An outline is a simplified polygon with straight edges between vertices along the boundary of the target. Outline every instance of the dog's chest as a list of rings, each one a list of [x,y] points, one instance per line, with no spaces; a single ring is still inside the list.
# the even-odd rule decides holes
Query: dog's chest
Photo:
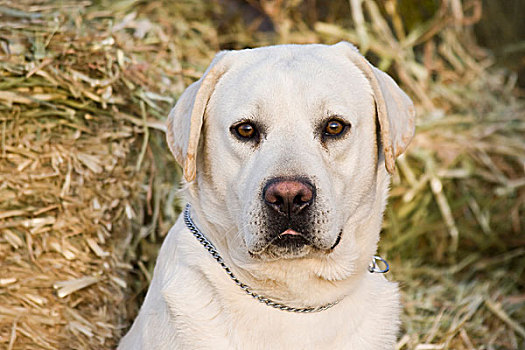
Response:
[[[291,314],[276,310],[258,310],[261,312],[252,312],[251,316],[239,318],[233,322],[235,328],[230,334],[230,345],[232,349],[324,349],[340,349],[357,348],[357,344],[354,344],[349,325],[345,326],[337,316],[332,314]]]
[[[245,295],[234,293],[231,298],[214,295],[210,302],[202,309],[202,304],[197,308],[190,304],[178,305],[178,314],[173,321],[176,329],[184,330],[177,335],[185,339],[180,343],[194,344],[197,337],[202,348],[229,349],[392,349],[395,343],[398,317],[397,300],[387,300],[388,304],[384,305],[380,300],[374,300],[374,295],[364,294],[350,297],[331,309],[311,314],[292,313],[270,308]],[[392,298],[397,299],[395,285],[387,282],[393,291]],[[377,333],[378,324],[383,328]],[[396,305],[391,309],[388,305]]]
[[[167,244],[165,256],[177,257],[173,260],[160,258],[155,273],[160,287],[150,288],[152,302],[143,307],[168,316],[169,320],[158,321],[159,328],[148,327],[155,342],[163,338],[162,334],[169,334],[174,337],[174,343],[170,343],[169,349],[314,349],[390,349],[394,348],[399,322],[399,297],[396,284],[388,281],[382,276],[367,273],[345,298],[340,303],[329,309],[317,313],[305,314],[282,311],[260,303],[243,292],[198,245]],[[146,316],[143,323],[153,325]]]

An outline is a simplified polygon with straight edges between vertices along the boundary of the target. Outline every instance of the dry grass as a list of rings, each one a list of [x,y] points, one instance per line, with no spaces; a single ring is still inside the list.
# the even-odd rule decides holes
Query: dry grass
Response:
[[[154,51],[165,52],[161,42],[144,43],[131,33],[123,19],[112,25],[113,15],[86,2],[26,2],[0,6],[3,19],[1,30],[4,50],[1,65],[0,102],[1,155],[0,164],[0,254],[1,258],[0,299],[0,343],[9,348],[94,348],[114,346],[128,318],[124,301],[128,291],[127,281],[131,270],[129,248],[149,234],[131,226],[145,223],[144,216],[149,215],[154,219],[159,206],[146,201],[153,188],[146,176],[155,172],[151,159],[154,143],[148,148],[148,128],[163,130],[163,123],[158,120],[173,103],[176,90],[165,91],[166,86],[183,87],[181,72],[167,72],[146,62],[153,60]]]
[[[334,42],[345,39],[356,43],[375,64],[394,75],[416,102],[419,117],[417,135],[407,155],[399,160],[380,249],[393,265],[392,278],[401,283],[405,308],[398,349],[517,349],[525,347],[525,235],[525,105],[515,88],[515,75],[494,68],[490,53],[476,46],[470,26],[479,16],[479,1],[444,0],[440,6],[422,2],[431,15],[407,12],[394,1],[331,1],[329,7],[301,1],[231,0],[222,2],[186,1],[1,1],[0,7],[0,347],[9,349],[112,348],[133,318],[150,279],[158,246],[179,212],[174,185],[181,174],[168,155],[163,139],[163,118],[185,86],[200,76],[214,53],[221,48],[243,48],[285,42]]]

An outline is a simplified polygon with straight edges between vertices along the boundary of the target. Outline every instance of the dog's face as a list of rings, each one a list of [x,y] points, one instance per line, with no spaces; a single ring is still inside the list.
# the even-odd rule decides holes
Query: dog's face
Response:
[[[218,84],[208,104],[204,143],[204,162],[208,162],[209,174],[226,203],[239,231],[239,235],[251,256],[262,258],[293,258],[328,252],[338,244],[345,223],[372,188],[377,162],[375,107],[370,84],[357,68],[334,60],[290,54],[280,55],[269,53],[249,69],[241,69],[226,73]]]
[[[234,221],[233,229],[227,229],[225,239],[230,250],[240,250],[235,255],[257,260],[267,260],[313,257],[329,254],[338,247],[350,223],[366,219],[376,204],[378,172],[387,173],[380,159],[385,155],[387,162],[403,149],[411,138],[413,123],[404,121],[405,127],[395,122],[383,126],[386,116],[377,116],[378,111],[385,114],[385,100],[379,101],[377,95],[382,83],[371,79],[372,70],[363,70],[362,62],[357,64],[348,58],[359,54],[346,44],[346,49],[319,45],[275,47],[227,53],[217,59],[208,74],[211,78],[202,80],[188,95],[191,103],[177,107],[172,114],[168,132],[176,127],[193,129],[186,138],[167,137],[172,149],[184,168],[187,179],[196,175],[200,193],[196,197],[202,207],[210,204],[214,221],[227,228],[229,219]],[[408,98],[394,101],[400,109],[399,101],[405,103]],[[186,119],[176,120],[177,114],[184,115]],[[391,149],[377,147],[381,142]],[[200,121],[193,120],[202,113]],[[197,141],[190,139],[201,134]],[[197,132],[194,124],[200,122]]]

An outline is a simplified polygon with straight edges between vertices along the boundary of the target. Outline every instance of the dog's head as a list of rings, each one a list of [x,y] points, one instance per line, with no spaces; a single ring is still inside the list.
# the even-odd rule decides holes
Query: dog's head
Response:
[[[244,258],[266,261],[326,256],[343,244],[355,244],[358,237],[348,238],[372,215],[381,217],[388,185],[388,172],[393,172],[395,158],[405,150],[414,133],[414,109],[412,103],[391,78],[371,65],[348,43],[343,42],[333,46],[317,45],[288,45],[219,53],[201,79],[190,86],[181,97],[169,116],[167,137],[169,146],[183,170],[192,201],[198,202],[207,220],[224,229],[226,245]],[[370,238],[374,245],[378,238],[374,236]]]

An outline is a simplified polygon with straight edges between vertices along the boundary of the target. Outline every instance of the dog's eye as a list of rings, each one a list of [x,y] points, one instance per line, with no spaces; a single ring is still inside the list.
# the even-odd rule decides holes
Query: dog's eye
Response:
[[[257,137],[258,133],[257,129],[255,125],[249,122],[243,122],[239,124],[232,127],[232,131],[239,139],[246,140],[254,139]]]
[[[326,123],[323,129],[323,136],[328,137],[336,137],[341,136],[349,129],[350,125],[338,119],[331,119],[326,122]]]

